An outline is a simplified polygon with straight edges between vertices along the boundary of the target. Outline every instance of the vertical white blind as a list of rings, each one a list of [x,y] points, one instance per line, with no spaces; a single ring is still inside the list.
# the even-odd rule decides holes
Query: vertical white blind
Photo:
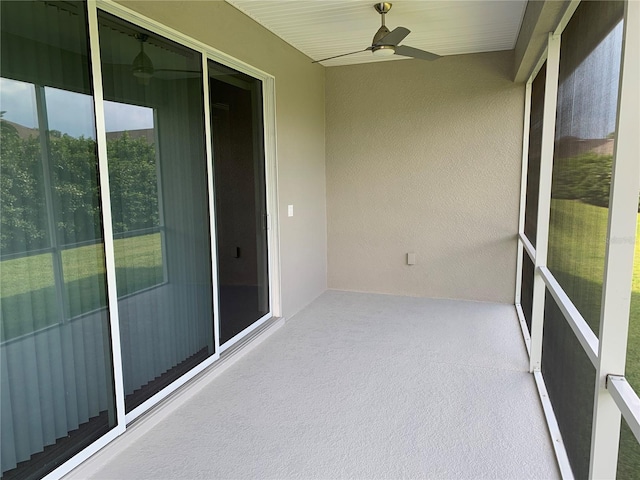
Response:
[[[103,243],[98,185],[94,116],[88,57],[86,13],[84,3],[54,2],[2,2],[2,48],[0,90],[1,129],[0,150],[1,174],[0,233],[1,302],[0,375],[2,434],[1,458],[3,477],[40,477],[64,458],[52,459],[37,455],[63,439],[65,443],[64,457],[68,458],[108,431],[115,423],[111,358],[106,303]]]

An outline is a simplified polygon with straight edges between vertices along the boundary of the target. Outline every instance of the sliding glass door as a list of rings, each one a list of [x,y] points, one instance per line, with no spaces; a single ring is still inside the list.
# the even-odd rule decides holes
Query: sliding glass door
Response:
[[[104,246],[97,165],[94,103],[89,65],[87,16],[84,3],[75,2],[3,2],[1,6],[2,44],[0,91],[0,220],[0,300],[1,310],[0,363],[1,457],[3,478],[39,478],[112,429],[116,423],[112,356],[107,307]]]
[[[115,256],[126,411],[131,411],[177,378],[214,353],[212,281],[201,54],[142,28],[100,11],[98,15],[103,79],[111,203],[115,244]]]
[[[220,314],[220,343],[224,344],[269,313],[269,282],[267,240],[267,223],[262,96],[262,83],[256,79],[210,60],[208,66],[215,183],[217,248]]]
[[[138,18],[116,4],[70,1],[1,1],[0,142],[0,423],[1,478],[40,478],[55,470],[60,475],[126,429],[125,425],[214,361],[220,352],[270,315],[270,302],[262,81],[206,59],[212,49],[171,32],[164,36],[151,30],[163,28],[145,19],[138,19],[147,29],[118,17]]]

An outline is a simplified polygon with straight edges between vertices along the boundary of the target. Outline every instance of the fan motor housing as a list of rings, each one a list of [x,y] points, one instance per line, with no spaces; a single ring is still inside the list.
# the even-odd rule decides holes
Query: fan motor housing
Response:
[[[373,45],[377,44],[379,40],[380,40],[385,36],[390,33],[390,31],[387,27],[383,25],[378,30],[374,36],[372,41],[372,45]]]

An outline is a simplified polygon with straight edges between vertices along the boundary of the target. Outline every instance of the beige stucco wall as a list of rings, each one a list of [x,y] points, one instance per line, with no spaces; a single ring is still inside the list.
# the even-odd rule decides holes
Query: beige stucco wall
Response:
[[[512,83],[513,52],[499,52],[446,57],[434,62],[407,60],[328,68],[326,74],[328,269],[328,288],[420,296],[454,298],[513,303],[515,286],[516,239],[518,218],[524,85]],[[417,265],[406,266],[406,252],[416,252]]]
[[[122,0],[121,4],[249,64],[274,76],[276,84],[276,112],[281,268],[283,315],[289,317],[298,311],[326,289],[326,227],[324,81],[324,68],[318,64],[312,65],[311,60],[237,10],[222,1],[132,1]],[[294,204],[294,217],[287,217],[287,204]]]

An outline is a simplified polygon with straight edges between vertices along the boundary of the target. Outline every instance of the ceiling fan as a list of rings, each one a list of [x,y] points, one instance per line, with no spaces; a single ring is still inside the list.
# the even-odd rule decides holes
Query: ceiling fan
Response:
[[[311,62],[317,63],[370,50],[374,56],[383,56],[397,55],[424,60],[435,60],[441,57],[439,55],[412,47],[403,45],[398,45],[411,31],[404,27],[398,27],[391,31],[385,26],[385,16],[392,7],[392,3],[386,2],[380,2],[373,5],[375,9],[381,16],[381,26],[373,37],[372,45],[362,50],[334,56]]]
[[[200,72],[191,70],[171,69],[155,69],[150,57],[145,53],[144,48],[149,36],[143,33],[137,33],[133,36],[140,42],[140,51],[134,59],[130,67],[133,75],[142,85],[148,85],[151,78],[155,77],[172,78],[184,78],[197,77],[202,76]]]

